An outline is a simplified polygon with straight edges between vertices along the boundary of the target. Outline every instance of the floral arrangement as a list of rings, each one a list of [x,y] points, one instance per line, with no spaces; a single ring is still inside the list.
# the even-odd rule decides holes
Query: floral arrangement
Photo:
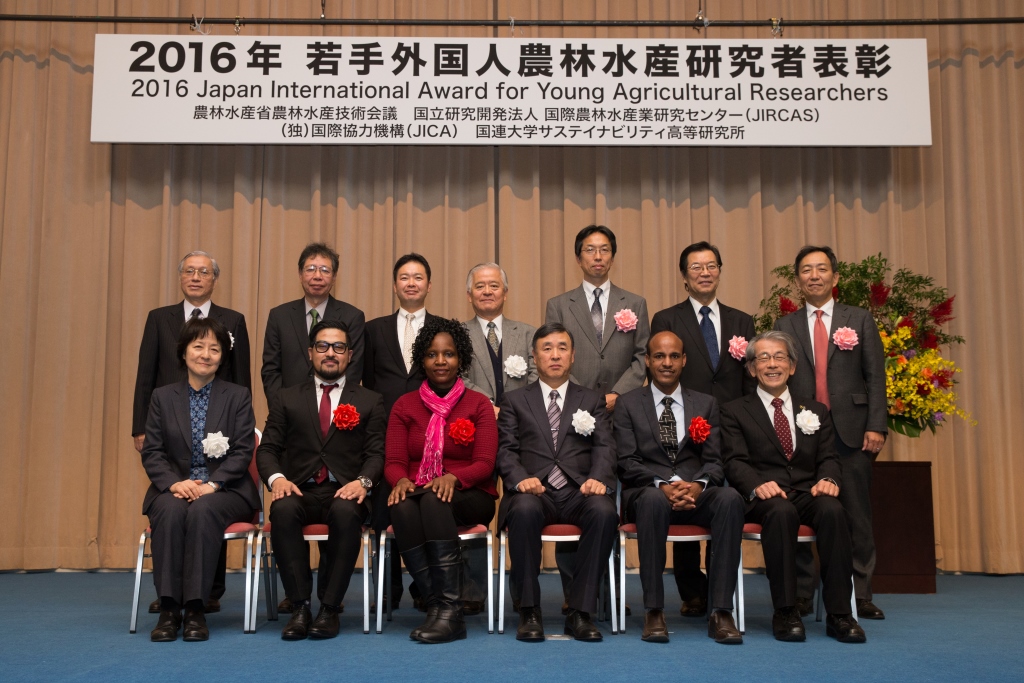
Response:
[[[867,309],[872,313],[879,330],[886,358],[886,384],[889,430],[915,438],[927,428],[933,432],[955,414],[973,425],[977,423],[957,403],[955,375],[961,371],[954,362],[942,357],[939,347],[965,343],[964,338],[944,332],[943,327],[951,321],[954,299],[944,287],[936,286],[933,278],[916,274],[905,268],[899,270],[888,280],[891,267],[881,253],[857,263],[838,262],[839,281],[832,294],[838,302]],[[776,319],[803,308],[792,264],[771,271],[779,280],[760,303],[760,314],[754,318],[758,333],[772,329]],[[845,334],[832,341],[842,350],[851,350],[858,340]]]

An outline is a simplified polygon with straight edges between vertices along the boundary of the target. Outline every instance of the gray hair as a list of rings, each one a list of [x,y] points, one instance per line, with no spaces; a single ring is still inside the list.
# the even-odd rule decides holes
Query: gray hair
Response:
[[[494,268],[499,270],[504,287],[506,291],[509,289],[508,280],[506,273],[497,263],[491,262],[487,262],[478,264],[471,269],[467,277],[466,290],[467,292],[471,292],[472,288],[473,275],[479,270],[486,268]]]
[[[794,365],[797,360],[795,339],[789,334],[781,331],[772,330],[757,335],[749,341],[745,353],[745,362],[748,367],[752,366],[755,361],[755,346],[757,342],[764,341],[778,342],[786,346],[787,354]]]
[[[188,252],[179,262],[178,269],[180,275],[184,269],[184,263],[188,258],[196,256],[206,257],[212,262],[214,279],[219,278],[220,270],[216,260],[207,252],[199,250]]]

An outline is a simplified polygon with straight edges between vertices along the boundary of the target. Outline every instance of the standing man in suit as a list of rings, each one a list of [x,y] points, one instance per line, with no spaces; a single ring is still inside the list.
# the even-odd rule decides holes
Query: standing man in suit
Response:
[[[436,317],[426,311],[425,301],[431,289],[431,269],[425,257],[415,252],[399,257],[393,268],[393,289],[400,306],[396,312],[370,321],[366,326],[366,349],[362,379],[363,386],[380,393],[383,397],[385,412],[389,416],[393,404],[405,393],[417,390],[426,377],[421,367],[412,365],[412,349],[416,336],[426,320]],[[386,597],[393,600],[392,608],[396,610],[404,590],[402,584],[401,559],[399,553],[392,553],[392,583]],[[372,524],[376,533],[381,533],[390,523],[387,505],[381,504],[374,507]],[[386,501],[391,491],[385,479],[379,496],[379,500]]]
[[[842,468],[845,485],[839,496],[849,519],[853,557],[853,572],[859,617],[870,619],[884,619],[884,612],[872,603],[871,581],[876,560],[870,499],[873,462],[884,444],[887,434],[887,407],[884,351],[876,323],[868,310],[835,302],[832,292],[839,280],[837,257],[829,246],[804,246],[797,255],[794,264],[798,286],[805,301],[805,308],[776,320],[775,329],[790,334],[801,349],[803,357],[792,379],[793,389],[802,395],[812,396],[830,410],[836,433],[835,445]],[[801,562],[806,565],[810,560],[808,551]]]
[[[498,415],[499,443],[496,468],[506,490],[499,509],[499,529],[508,526],[513,582],[521,587],[521,604],[517,640],[533,642],[544,640],[538,576],[541,557],[541,529],[548,524],[563,523],[576,525],[583,529],[575,562],[564,633],[583,641],[600,641],[603,637],[589,617],[596,610],[598,590],[614,540],[618,521],[613,498],[615,479],[615,447],[603,395],[569,381],[574,357],[573,335],[560,323],[547,323],[535,332],[532,343],[539,379],[526,387],[504,394]]]
[[[690,351],[689,361],[683,367],[679,382],[687,389],[714,396],[720,405],[754,392],[757,384],[744,367],[742,351],[730,345],[733,338],[738,337],[745,343],[755,335],[753,319],[751,315],[722,304],[717,298],[723,260],[717,247],[704,240],[687,246],[680,255],[679,266],[688,298],[676,305],[655,313],[651,325],[652,335],[665,330],[672,331],[683,340],[685,348]],[[700,568],[700,542],[673,543],[673,562],[675,579],[682,602],[680,611],[683,616],[696,617],[704,616],[707,608],[708,580]]]
[[[575,239],[574,248],[577,262],[583,274],[581,286],[548,300],[546,307],[545,322],[563,324],[578,341],[572,377],[581,385],[604,395],[609,413],[613,412],[618,396],[642,385],[645,378],[644,358],[650,331],[646,300],[612,284],[609,277],[617,250],[615,234],[605,226],[591,225],[580,230]],[[574,543],[558,543],[556,547],[556,558],[567,603],[572,575]]]
[[[352,353],[345,324],[339,321],[324,320],[313,326],[308,337],[308,354],[313,370],[313,378],[281,390],[274,398],[257,456],[257,469],[274,497],[270,508],[271,538],[285,590],[293,606],[291,618],[282,631],[282,640],[335,638],[339,630],[338,611],[355,566],[361,541],[361,527],[369,514],[370,500],[368,493],[382,480],[386,423],[381,396],[347,379],[346,373]],[[327,523],[329,530],[329,540],[320,543],[322,558],[317,582],[324,586],[318,616],[313,621],[311,611],[312,574],[302,526]]]
[[[746,349],[747,368],[758,379],[758,391],[722,406],[722,434],[726,477],[747,501],[747,521],[762,525],[762,543],[774,610],[772,625],[776,640],[794,642],[805,640],[805,630],[796,605],[796,552],[799,524],[813,526],[821,564],[827,635],[848,643],[865,643],[865,634],[851,613],[851,562],[850,538],[844,509],[838,498],[843,488],[843,470],[836,455],[832,421],[827,406],[789,389],[788,384],[798,365],[795,343],[789,334],[773,330],[754,337]]]
[[[339,267],[339,255],[325,243],[311,243],[304,248],[299,257],[298,272],[304,294],[302,298],[276,306],[269,313],[265,335],[261,376],[268,405],[272,404],[276,393],[283,388],[303,383],[309,378],[312,368],[308,351],[308,335],[311,328],[320,321],[328,319],[343,322],[351,334],[351,361],[346,372],[346,380],[357,385],[362,378],[364,348],[363,344],[365,317],[362,311],[348,303],[334,298],[331,294]]]
[[[683,341],[670,330],[654,334],[648,344],[646,363],[652,383],[622,395],[613,416],[614,430],[626,518],[637,525],[641,580],[644,594],[645,619],[642,639],[649,642],[669,642],[664,613],[664,590],[663,575],[666,562],[666,542],[670,524],[694,524],[711,528],[709,547],[712,602],[707,634],[719,643],[738,644],[743,642],[732,615],[732,599],[736,586],[744,512],[743,500],[735,489],[722,486],[724,479],[720,456],[719,407],[714,397],[684,388],[678,380],[686,364]]]
[[[211,297],[221,270],[211,255],[203,251],[193,251],[182,257],[178,267],[181,289],[184,295],[183,302],[149,311],[139,352],[139,361],[133,406],[132,434],[136,450],[141,453],[145,442],[145,430],[152,394],[156,388],[185,380],[187,375],[176,353],[177,342],[183,327],[188,320],[195,318],[210,318],[222,324],[229,333],[230,348],[224,350],[217,377],[244,387],[251,392],[250,359],[250,347],[245,319],[241,313],[213,304]],[[205,607],[207,612],[216,612],[220,610],[219,599],[225,591],[226,547],[224,543],[210,598]],[[159,599],[149,605],[149,613],[159,613]]]

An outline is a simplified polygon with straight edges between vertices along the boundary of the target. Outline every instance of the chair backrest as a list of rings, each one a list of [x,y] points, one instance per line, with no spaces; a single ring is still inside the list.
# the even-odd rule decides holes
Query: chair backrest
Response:
[[[260,504],[258,509],[253,518],[253,524],[262,525],[263,521],[264,507],[264,494],[262,482],[256,464],[256,452],[261,442],[262,434],[259,429],[255,429],[255,442],[252,457],[248,467],[249,473],[253,480],[258,492]]]

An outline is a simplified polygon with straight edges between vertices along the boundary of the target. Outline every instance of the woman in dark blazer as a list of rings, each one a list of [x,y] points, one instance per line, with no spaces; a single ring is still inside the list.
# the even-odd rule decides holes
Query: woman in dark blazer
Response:
[[[155,389],[147,418],[142,463],[152,483],[144,498],[143,513],[149,516],[154,579],[160,600],[161,613],[150,638],[155,642],[175,641],[180,627],[185,641],[204,641],[209,637],[202,606],[209,597],[223,541],[223,532],[231,523],[251,521],[259,505],[258,491],[247,469],[253,456],[255,423],[249,389],[215,378],[222,359],[233,342],[224,326],[212,318],[190,320],[183,328],[177,344],[177,355],[188,374],[187,380]]]
[[[409,636],[424,643],[441,643],[466,638],[460,594],[462,566],[457,526],[489,524],[494,515],[496,493],[494,471],[498,440],[494,410],[487,396],[464,387],[461,376],[467,372],[472,358],[472,344],[466,328],[457,319],[429,318],[418,334],[412,349],[413,365],[423,367],[426,377],[419,390],[403,395],[393,406],[387,430],[385,476],[393,488],[388,500],[396,542],[410,574],[424,596],[428,596],[428,619]]]

